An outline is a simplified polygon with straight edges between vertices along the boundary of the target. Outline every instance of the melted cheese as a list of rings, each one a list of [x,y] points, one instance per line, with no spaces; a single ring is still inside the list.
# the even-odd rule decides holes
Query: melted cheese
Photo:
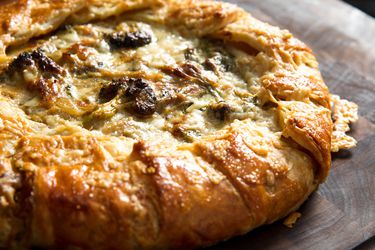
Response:
[[[34,69],[23,70],[23,81],[17,76],[8,76],[4,71],[1,78],[5,84],[0,85],[0,91],[3,93],[17,81],[16,87],[21,94],[14,97],[14,101],[33,120],[48,125],[50,134],[66,134],[89,130],[97,134],[128,137],[137,140],[146,140],[152,138],[177,142],[192,141],[202,136],[213,134],[219,129],[224,128],[236,120],[250,119],[259,122],[263,122],[268,127],[272,126],[272,113],[258,107],[254,99],[257,89],[251,79],[255,75],[248,69],[240,65],[252,57],[218,42],[183,37],[177,33],[161,27],[133,21],[125,21],[114,25],[107,22],[69,27],[65,30],[59,32],[47,39],[39,39],[33,43],[36,45],[26,48],[30,50],[40,49],[64,69],[64,73],[57,78],[59,94],[52,103],[45,103],[37,91],[25,87],[25,82],[34,82],[39,75]],[[98,95],[101,88],[115,79],[136,75],[141,75],[149,82],[157,98],[157,102],[162,102],[167,95],[174,100],[167,102],[150,117],[139,117],[126,111],[120,97],[105,103],[98,102]],[[151,35],[152,39],[151,43],[135,49],[111,49],[106,36],[116,32],[129,32],[139,30]],[[200,74],[192,79],[181,79],[181,76],[169,73],[162,69],[178,69],[187,63]],[[212,111],[212,107],[221,103],[226,105],[227,109]],[[15,57],[19,52],[15,49],[14,53]],[[240,73],[247,72],[245,76]],[[219,112],[216,116],[213,112]]]

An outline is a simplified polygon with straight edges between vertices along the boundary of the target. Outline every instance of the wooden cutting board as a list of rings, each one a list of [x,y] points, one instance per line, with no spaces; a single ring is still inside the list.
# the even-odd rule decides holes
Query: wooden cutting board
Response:
[[[359,104],[360,120],[352,126],[352,134],[358,141],[358,146],[354,149],[333,154],[333,167],[327,180],[311,198],[299,209],[303,216],[293,229],[288,229],[279,222],[272,225],[262,227],[243,236],[235,238],[211,248],[211,250],[238,249],[349,249],[360,245],[359,249],[375,249],[375,96],[375,20],[356,9],[338,0],[227,0],[244,8],[261,20],[289,30],[313,49],[318,59],[324,79],[332,92]]]

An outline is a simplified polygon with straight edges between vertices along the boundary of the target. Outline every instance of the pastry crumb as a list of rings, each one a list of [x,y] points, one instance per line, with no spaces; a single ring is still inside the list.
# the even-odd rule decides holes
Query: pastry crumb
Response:
[[[292,212],[294,213],[289,214],[289,216],[285,219],[283,223],[285,226],[289,228],[293,228],[294,226],[301,216],[301,213],[297,212]]]

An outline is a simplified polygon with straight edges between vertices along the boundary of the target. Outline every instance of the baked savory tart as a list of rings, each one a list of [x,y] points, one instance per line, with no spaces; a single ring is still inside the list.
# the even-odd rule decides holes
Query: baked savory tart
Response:
[[[214,1],[174,0],[157,1],[153,0],[50,0],[19,0],[2,3],[0,13],[0,245],[7,248],[50,247],[78,247],[86,249],[143,249],[192,248],[210,245],[282,218],[296,210],[327,176],[331,162],[331,151],[354,146],[356,141],[345,134],[349,123],[356,120],[356,105],[330,94],[320,75],[317,62],[309,48],[286,31],[261,22],[234,5]]]

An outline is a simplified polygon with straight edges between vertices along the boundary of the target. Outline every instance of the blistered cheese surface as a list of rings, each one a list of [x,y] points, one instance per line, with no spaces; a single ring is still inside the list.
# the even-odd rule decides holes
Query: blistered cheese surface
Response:
[[[42,133],[66,135],[90,131],[97,135],[121,136],[136,140],[167,140],[172,143],[191,142],[203,136],[214,134],[219,130],[227,127],[236,120],[250,119],[269,128],[274,126],[272,113],[258,106],[256,95],[259,87],[253,80],[256,76],[251,69],[242,67],[241,61],[250,62],[252,56],[228,44],[213,40],[184,37],[172,30],[168,30],[164,27],[140,22],[123,20],[114,22],[102,22],[84,25],[66,26],[47,38],[38,38],[24,46],[11,48],[10,53],[14,58],[7,70],[2,71],[0,90],[2,95],[8,97],[16,106],[20,107],[31,120],[47,125]]]

